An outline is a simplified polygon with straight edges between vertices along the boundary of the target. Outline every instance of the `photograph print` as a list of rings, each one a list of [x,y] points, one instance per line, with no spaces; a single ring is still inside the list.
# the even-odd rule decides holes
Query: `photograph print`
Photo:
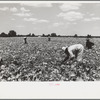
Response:
[[[0,82],[19,82],[23,81],[28,82],[26,81],[39,82],[48,82],[61,81],[65,82],[70,81],[100,81],[100,3],[95,3],[87,2],[83,3],[79,2],[36,2],[32,1],[30,2],[14,2],[6,3],[0,2]]]

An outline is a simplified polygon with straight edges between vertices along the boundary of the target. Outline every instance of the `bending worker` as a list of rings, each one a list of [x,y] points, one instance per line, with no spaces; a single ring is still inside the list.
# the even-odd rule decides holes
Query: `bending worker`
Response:
[[[74,59],[80,62],[81,60],[82,62],[82,57],[84,49],[84,46],[81,44],[76,44],[74,45],[63,47],[62,48],[64,51],[66,55],[65,59],[63,60],[61,64],[62,64],[66,61],[69,60],[73,60]]]

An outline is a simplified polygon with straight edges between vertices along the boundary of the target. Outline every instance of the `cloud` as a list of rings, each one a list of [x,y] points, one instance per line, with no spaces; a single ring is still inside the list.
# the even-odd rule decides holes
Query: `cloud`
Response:
[[[76,10],[80,9],[78,8],[83,4],[77,3],[65,3],[61,5],[60,8],[62,11]]]
[[[61,23],[56,22],[58,23],[53,23],[53,26],[56,27],[63,25],[63,23],[59,22]]]
[[[0,8],[1,11],[6,11],[17,12],[18,11],[16,7],[9,8],[7,7],[2,7],[4,8]]]
[[[35,18],[24,18],[25,21],[33,21],[31,22],[36,21],[38,20]]]
[[[75,21],[74,23],[70,23],[76,25],[77,23]]]
[[[28,17],[32,15],[31,13],[27,13],[31,10],[28,10],[23,7],[20,8],[21,12],[17,13],[14,14],[14,15],[22,17]],[[17,8],[14,7],[10,9],[12,12],[17,12],[18,11]]]
[[[84,21],[91,21],[91,19],[89,18],[85,18]]]
[[[19,9],[23,12],[29,12],[31,10],[28,10],[23,7],[22,7]]]
[[[9,11],[13,12],[17,12],[18,11],[16,7],[14,7],[9,9],[11,10]]]
[[[0,8],[0,11],[6,11],[10,9],[7,7],[2,7],[4,8]]]
[[[90,16],[94,16],[96,14],[91,13],[93,14],[90,14]]]
[[[15,20],[15,18],[13,18],[10,20]]]
[[[36,18],[24,18],[24,22],[25,21],[36,23],[48,23],[50,21],[46,20],[40,19],[42,20],[40,20]]]
[[[85,18],[84,21],[96,21],[100,20],[100,17],[94,17],[90,18]]]
[[[38,20],[39,24],[40,23],[44,22],[42,23],[48,23],[50,21],[46,20]]]
[[[92,20],[95,21],[100,20],[100,17],[93,17]]]
[[[61,17],[65,19],[66,20],[70,21],[74,21],[79,20],[83,18],[83,14],[79,12],[71,11],[66,13],[61,13],[57,16],[60,17]]]
[[[33,14],[29,13],[25,13],[21,12],[23,13],[15,13],[14,15],[21,17],[29,17]]]
[[[21,28],[26,27],[22,25],[18,25],[18,26],[15,27]]]
[[[39,7],[52,7],[52,4],[50,3],[21,3],[22,6],[26,6]]]

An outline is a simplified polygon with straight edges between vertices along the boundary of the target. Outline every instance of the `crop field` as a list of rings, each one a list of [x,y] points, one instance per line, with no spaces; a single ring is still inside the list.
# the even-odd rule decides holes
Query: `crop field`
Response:
[[[12,37],[14,38],[8,37],[10,38],[0,38],[0,57],[2,57],[3,61],[4,62],[0,63],[0,81],[44,81],[99,81],[100,79],[100,39],[98,38],[93,38],[92,41],[93,41],[95,45],[92,50],[88,50],[85,48],[83,56],[83,62],[80,64],[76,63],[78,62],[71,63],[70,61],[65,63],[65,64],[60,65],[61,61],[63,60],[65,56],[64,52],[61,48],[64,46],[68,45],[69,46],[73,44],[80,43],[84,45],[85,46],[86,39],[84,38],[77,38],[57,37],[52,37],[50,42],[49,40],[48,42],[48,38],[44,37],[29,37],[27,38],[28,44],[24,44],[23,37]]]

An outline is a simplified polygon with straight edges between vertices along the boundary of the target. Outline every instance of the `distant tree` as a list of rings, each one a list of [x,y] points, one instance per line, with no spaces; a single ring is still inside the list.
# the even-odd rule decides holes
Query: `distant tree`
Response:
[[[0,35],[0,37],[7,37],[8,35],[6,33],[2,32]]]
[[[46,37],[46,35],[44,34],[42,34],[42,37]]]
[[[51,33],[51,37],[57,37],[56,33]]]
[[[31,37],[31,33],[30,33],[26,36]]]
[[[61,35],[58,35],[58,37],[61,37]]]
[[[50,37],[50,34],[48,34],[47,37]]]
[[[74,37],[78,37],[77,33],[76,35],[75,33]]]
[[[35,37],[35,34],[34,33],[30,36]]]
[[[9,37],[16,37],[16,33],[17,34],[14,30],[10,30],[8,34]]]
[[[23,37],[23,35],[17,35],[17,37]]]
[[[88,33],[87,38],[91,38],[91,34],[90,36]]]

